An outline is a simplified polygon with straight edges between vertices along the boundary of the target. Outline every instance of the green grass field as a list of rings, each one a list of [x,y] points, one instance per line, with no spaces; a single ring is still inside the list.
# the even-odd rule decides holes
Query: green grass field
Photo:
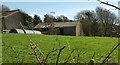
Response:
[[[63,46],[66,46],[66,48],[62,51],[60,56],[59,63],[63,63],[65,60],[70,54],[73,49],[77,48],[79,51],[78,50],[79,55],[80,55],[79,61],[82,63],[86,63],[90,60],[94,53],[95,51],[95,55],[94,58],[95,62],[101,61],[99,62],[101,62],[110,51],[113,47],[118,42],[117,38],[109,37],[94,37],[78,36],[79,37],[73,36],[66,36],[50,35],[42,35],[28,34],[30,37],[36,44],[43,53],[45,56],[49,52],[54,48],[56,48],[58,49]],[[32,63],[36,63],[37,61],[35,57],[32,53],[33,52],[31,48],[30,47],[30,42],[26,35],[24,34],[3,34],[2,36],[2,40],[3,44],[2,48],[3,52],[2,50],[3,60],[2,58],[3,63],[11,63],[15,62]],[[47,60],[48,63],[55,63],[57,58],[58,50],[55,52],[51,53]],[[112,52],[112,54],[109,61],[112,62],[118,62],[118,50],[117,48],[113,54]],[[72,58],[76,59],[77,53],[76,51],[74,51],[71,58],[69,62],[73,62]],[[68,47],[69,46],[71,47]]]

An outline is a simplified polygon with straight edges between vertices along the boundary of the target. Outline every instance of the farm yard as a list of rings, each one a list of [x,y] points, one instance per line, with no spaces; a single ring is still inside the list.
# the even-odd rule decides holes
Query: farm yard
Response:
[[[51,35],[45,35],[31,34],[27,34],[35,43],[39,49],[40,50],[41,50],[44,55],[44,57],[51,51],[54,49],[58,49],[64,46],[66,46],[65,47],[61,53],[60,55],[59,62],[60,63],[64,63],[70,54],[71,56],[68,61],[68,63],[72,63],[76,62],[76,58],[78,58],[77,54],[78,56],[79,54],[79,59],[78,59],[80,63],[88,63],[92,57],[93,57],[93,58],[96,64],[97,63],[103,61],[103,60],[108,54],[112,49],[118,42],[118,39],[113,37],[97,37],[91,36],[93,37],[81,36],[69,36]],[[37,61],[37,60],[34,54],[33,55],[33,51],[30,46],[30,42],[28,38],[25,34],[2,34],[2,43],[3,41],[2,50],[2,59],[3,63],[17,63],[15,62],[22,63],[36,63]],[[58,50],[49,55],[47,59],[47,63],[55,63],[57,58],[58,52]],[[109,59],[108,62],[117,63],[118,61],[118,49],[116,49],[112,54]],[[77,51],[75,51],[72,53],[71,53],[73,49],[77,49]],[[94,54],[94,57],[93,56]]]

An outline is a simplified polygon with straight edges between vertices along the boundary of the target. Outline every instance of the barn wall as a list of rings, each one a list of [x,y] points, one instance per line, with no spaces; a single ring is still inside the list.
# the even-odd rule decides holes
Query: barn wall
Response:
[[[24,20],[24,18],[23,18],[21,13],[19,12],[18,12],[5,18],[4,19],[5,24],[3,25],[5,25],[5,29],[9,30],[15,28],[19,29],[20,27],[21,29],[20,22],[23,22]]]

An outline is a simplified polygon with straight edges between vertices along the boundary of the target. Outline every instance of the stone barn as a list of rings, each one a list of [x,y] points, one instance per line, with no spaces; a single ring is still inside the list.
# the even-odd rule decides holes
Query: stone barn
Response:
[[[65,35],[78,36],[83,35],[83,33],[80,22],[54,22],[53,24],[55,29],[58,30],[55,32],[59,35]],[[41,23],[40,23],[34,27],[38,29],[39,28],[40,28],[44,29],[49,27],[50,26],[46,26]],[[46,30],[48,30],[47,28]],[[43,30],[43,32],[44,32],[44,31]]]
[[[5,30],[16,29],[16,28],[19,29],[21,28],[20,23],[20,21],[23,25],[24,21],[24,17],[22,15],[20,10],[12,10],[10,11],[6,11],[2,13],[2,18],[1,16],[2,22],[2,30]]]

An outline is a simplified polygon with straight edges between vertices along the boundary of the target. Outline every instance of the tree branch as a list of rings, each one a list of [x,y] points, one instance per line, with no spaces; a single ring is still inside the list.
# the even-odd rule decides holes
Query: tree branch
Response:
[[[58,65],[58,63],[61,52],[66,46],[62,46],[64,47],[60,48],[57,59],[56,61],[56,65]]]
[[[118,46],[119,48],[120,43],[118,43],[112,51],[111,49],[111,51],[102,62],[100,65],[104,64],[109,57],[117,48]]]
[[[34,54],[35,55],[37,60],[39,64],[41,64],[41,60],[38,54],[37,55],[37,51],[34,49],[37,47],[33,47],[31,43],[30,45],[31,49],[33,50]]]
[[[96,0],[103,4],[116,8],[116,9],[120,10],[120,8],[114,5],[107,3],[109,2],[104,2],[100,0]]]
[[[46,62],[49,55],[54,52],[58,50],[56,49],[54,49],[47,54],[44,62]]]
[[[73,49],[68,57],[64,63],[65,64],[70,60],[68,59],[72,56],[72,52],[73,53],[75,49]]]
[[[42,62],[42,57],[41,59],[38,53],[37,55],[36,47],[40,52],[41,54],[44,58],[44,56],[41,50],[39,50],[39,49],[35,43],[36,42],[32,41],[32,39],[27,35],[25,30],[21,22],[20,23],[21,27],[24,32],[24,35],[25,33],[30,42],[30,46],[33,51],[34,55],[35,55],[37,60],[39,64],[39,65],[43,64],[41,65],[45,64]]]

